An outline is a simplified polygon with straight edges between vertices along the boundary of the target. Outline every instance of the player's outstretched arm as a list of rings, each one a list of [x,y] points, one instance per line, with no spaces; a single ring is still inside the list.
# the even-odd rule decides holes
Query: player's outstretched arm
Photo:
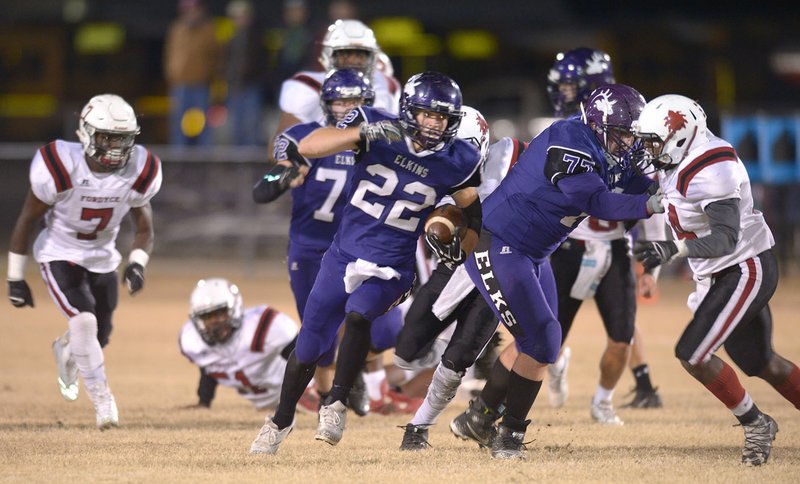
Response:
[[[15,307],[34,306],[32,295],[29,287],[24,278],[30,236],[37,221],[49,210],[50,206],[40,200],[29,190],[19,216],[13,229],[9,246],[7,279],[8,283],[8,296],[10,301]]]
[[[301,140],[298,146],[298,150],[301,155],[307,158],[320,158],[344,151],[358,149],[358,144],[361,140],[360,131],[358,127],[347,128],[341,129],[333,127],[322,127],[315,130]]]

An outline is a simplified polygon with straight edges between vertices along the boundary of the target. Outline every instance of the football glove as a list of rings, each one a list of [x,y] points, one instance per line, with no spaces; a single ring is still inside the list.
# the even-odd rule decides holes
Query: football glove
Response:
[[[453,239],[450,244],[445,244],[434,234],[425,234],[425,240],[426,244],[436,259],[441,262],[452,268],[463,263],[466,258],[466,254],[461,247],[461,240],[457,231]]]
[[[633,252],[636,259],[642,263],[645,270],[650,270],[658,266],[669,262],[677,257],[686,255],[686,247],[685,242],[681,241],[677,242],[669,241],[636,241]]]
[[[18,308],[29,306],[33,308],[34,304],[30,288],[25,280],[16,280],[14,281],[8,280],[8,297],[12,305]]]
[[[129,294],[134,295],[142,289],[144,285],[144,267],[138,263],[132,262],[127,265],[123,273],[123,282],[126,284]]]
[[[378,141],[384,141],[388,143],[400,142],[403,138],[403,133],[399,121],[387,120],[382,120],[372,123],[362,123],[359,128],[360,140],[372,143]]]
[[[662,204],[662,200],[664,197],[663,190],[659,187],[657,187],[657,183],[653,184],[658,188],[652,193],[649,189],[647,193],[651,193],[646,203],[647,214],[650,215],[658,213],[664,213],[665,210]]]

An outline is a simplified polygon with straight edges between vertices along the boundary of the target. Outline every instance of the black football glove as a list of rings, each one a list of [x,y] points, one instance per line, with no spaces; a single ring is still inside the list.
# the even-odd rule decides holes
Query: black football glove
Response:
[[[8,297],[12,305],[18,308],[21,308],[26,306],[35,307],[30,289],[26,281],[22,280],[10,281],[9,279],[8,284]]]
[[[144,287],[144,268],[141,264],[133,262],[127,265],[123,273],[123,282],[126,284],[129,294],[134,295]]]
[[[386,120],[382,120],[372,123],[362,123],[359,128],[359,132],[361,140],[371,143],[378,141],[384,141],[388,143],[400,142],[403,138],[403,131],[398,121]]]
[[[658,266],[669,262],[678,256],[680,251],[678,245],[672,241],[636,241],[633,252],[637,260],[641,262],[646,270],[650,270]]]
[[[456,266],[462,264],[466,258],[466,254],[461,248],[461,240],[457,231],[453,239],[450,244],[443,244],[435,234],[425,234],[425,242],[428,247],[437,260],[445,264],[452,269]]]

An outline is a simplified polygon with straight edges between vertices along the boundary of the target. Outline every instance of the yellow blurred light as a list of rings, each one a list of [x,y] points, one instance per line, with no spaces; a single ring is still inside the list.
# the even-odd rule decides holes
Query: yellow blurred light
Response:
[[[86,55],[97,54],[105,54],[117,52],[121,49],[125,42],[126,33],[124,28],[121,24],[108,22],[97,22],[84,24],[78,28],[74,42],[74,47],[77,53]]]
[[[226,17],[214,17],[215,30],[215,34],[218,41],[222,44],[229,42],[233,36],[235,32],[235,26],[232,20]]]
[[[422,24],[416,19],[409,17],[383,17],[375,20],[370,25],[374,32],[377,40],[379,44],[384,51],[391,51],[396,48],[402,47],[406,47],[414,42],[423,32]]]
[[[141,96],[134,102],[134,109],[137,114],[156,115],[165,115],[169,114],[170,108],[170,96]]]
[[[56,112],[57,102],[54,96],[42,94],[0,94],[0,117],[17,118],[41,118],[53,116]]]
[[[191,108],[186,110],[181,119],[181,129],[184,135],[191,138],[199,136],[206,124],[206,117],[204,112],[197,108]]]
[[[492,57],[496,54],[498,47],[498,43],[496,37],[490,32],[485,30],[475,29],[473,30],[461,30],[452,32],[448,37],[447,42],[450,53],[455,59],[488,59]]]

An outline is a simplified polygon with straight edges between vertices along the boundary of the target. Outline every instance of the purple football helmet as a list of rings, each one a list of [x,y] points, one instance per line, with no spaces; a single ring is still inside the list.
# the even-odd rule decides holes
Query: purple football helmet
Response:
[[[586,102],[581,105],[583,122],[592,128],[604,151],[610,168],[626,169],[632,166],[631,159],[641,147],[632,131],[632,126],[638,119],[645,105],[645,99],[638,91],[629,86],[621,84],[610,84],[598,88],[593,91]]]
[[[400,101],[400,122],[407,136],[426,149],[437,151],[445,149],[452,143],[456,136],[463,114],[461,110],[462,102],[462,96],[460,88],[452,79],[445,75],[437,72],[425,72],[412,76],[406,83]],[[447,125],[443,131],[437,132],[429,129],[425,129],[417,122],[416,115],[421,110],[430,111],[447,116]]]
[[[322,85],[321,90],[320,98],[323,111],[325,113],[328,124],[333,125],[338,121],[331,108],[331,102],[343,99],[361,99],[363,105],[371,106],[374,102],[375,98],[375,93],[368,78],[359,70],[347,68],[333,71],[328,74]]]
[[[586,101],[593,90],[603,85],[615,83],[610,56],[601,50],[582,47],[562,53],[557,54],[556,59],[548,74],[548,81],[547,90],[556,116],[563,117],[569,116],[578,112],[580,104]]]

